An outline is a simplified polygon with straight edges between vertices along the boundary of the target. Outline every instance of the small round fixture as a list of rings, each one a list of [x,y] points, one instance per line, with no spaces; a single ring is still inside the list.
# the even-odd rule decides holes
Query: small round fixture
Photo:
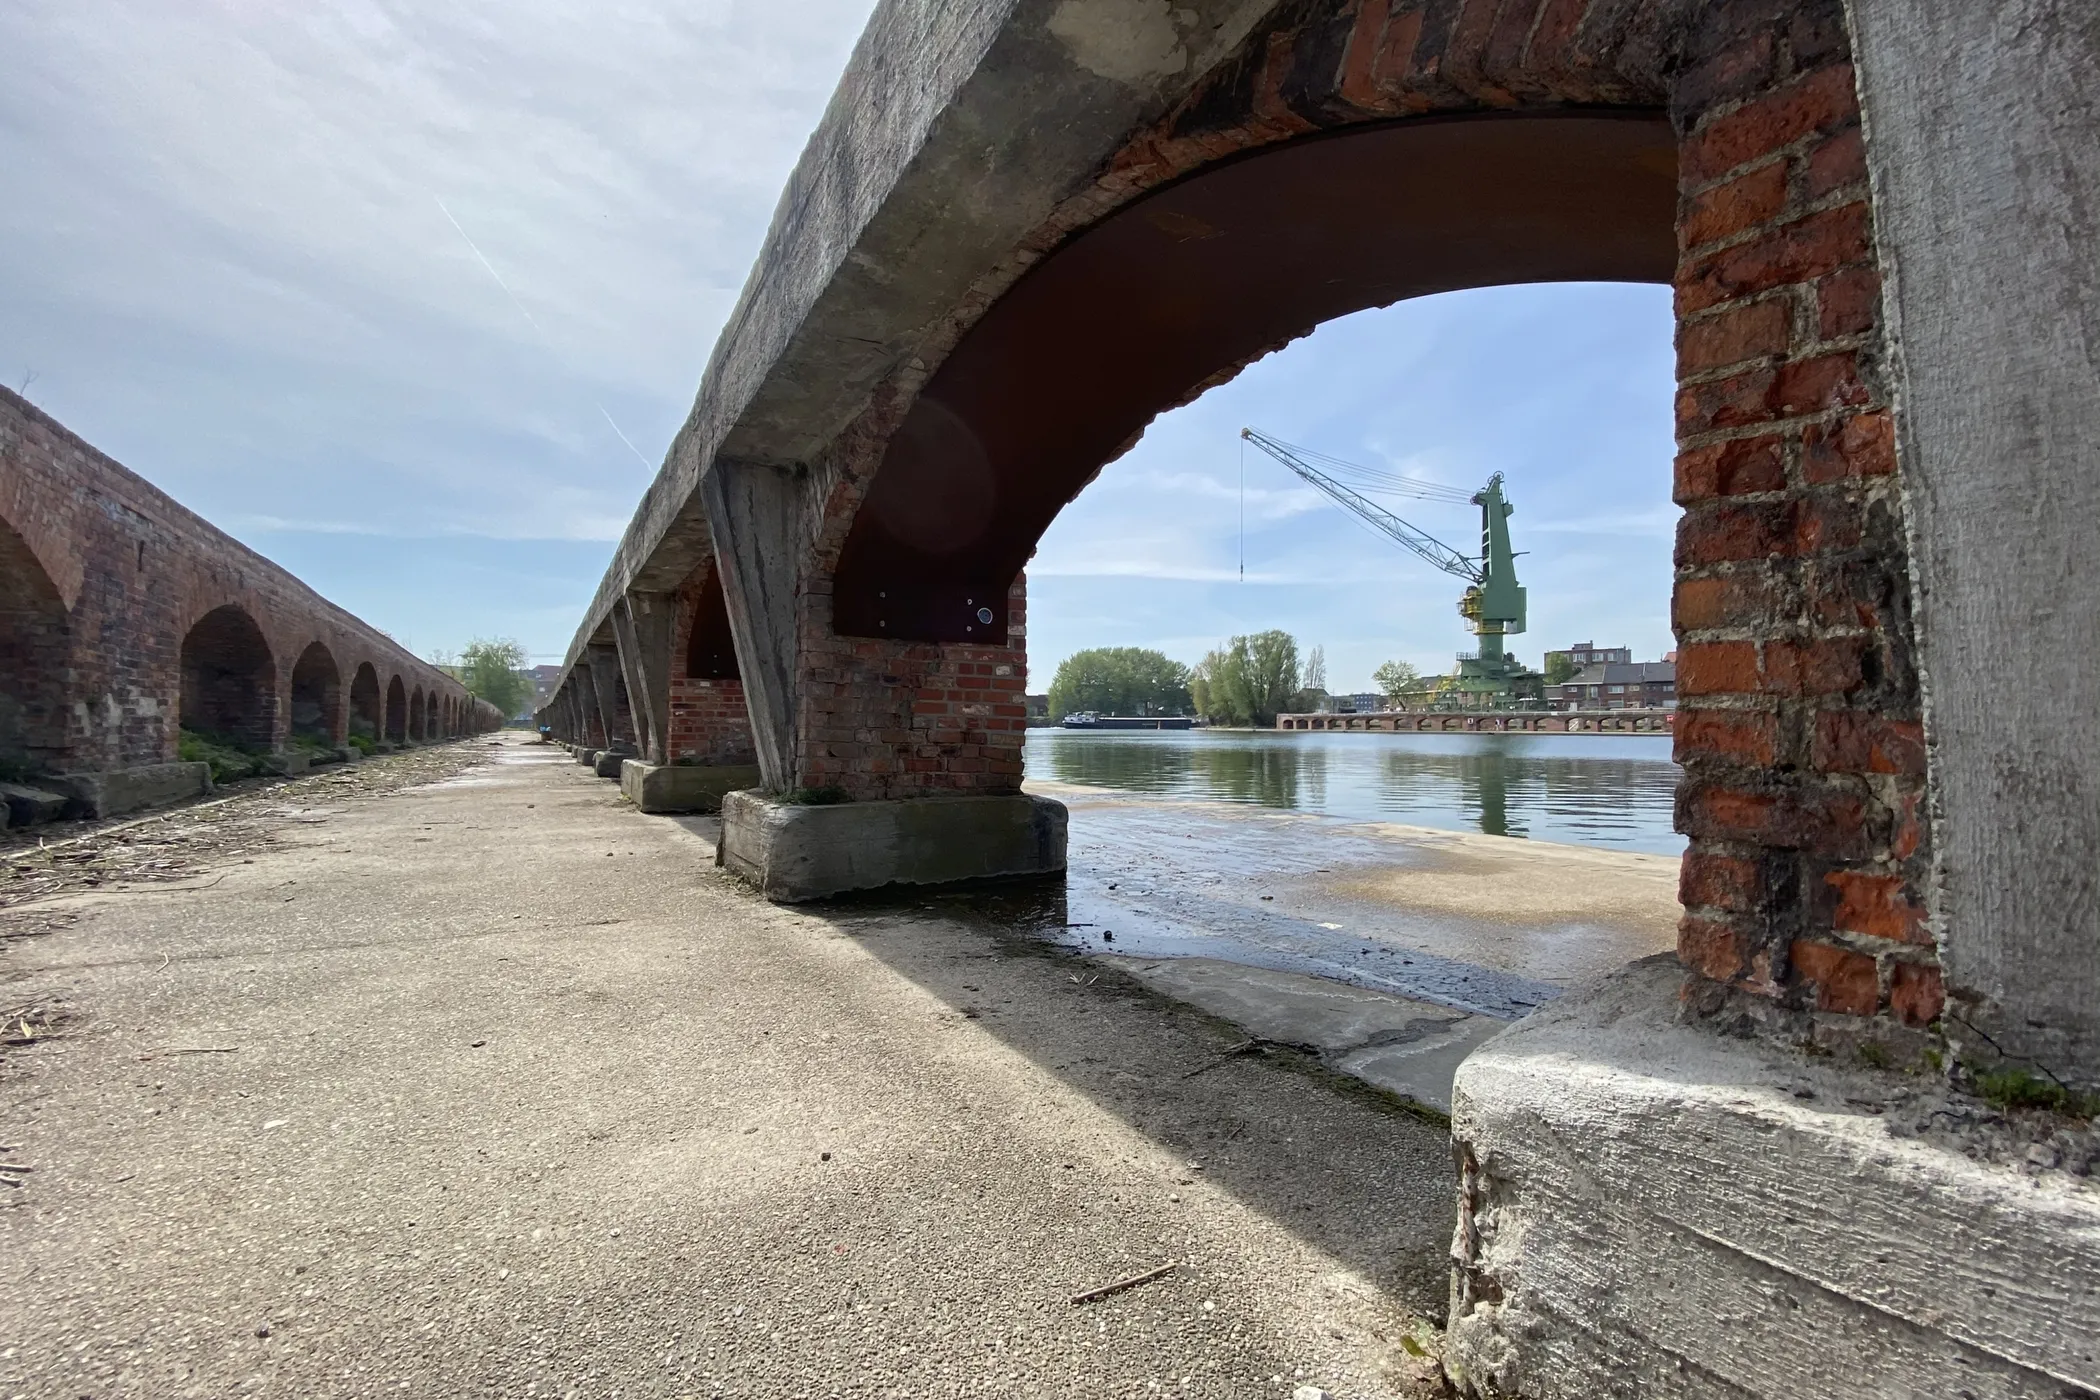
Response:
[[[981,624],[989,625],[993,620],[993,614],[991,609],[987,607],[981,607],[977,610],[976,617]]]

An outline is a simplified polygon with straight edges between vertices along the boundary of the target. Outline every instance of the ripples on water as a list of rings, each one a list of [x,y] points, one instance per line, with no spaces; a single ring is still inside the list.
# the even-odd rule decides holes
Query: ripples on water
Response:
[[[1026,738],[1027,773],[1033,778],[1095,787],[1295,809],[1359,821],[1382,820],[1453,830],[1669,854],[1681,853],[1685,841],[1671,829],[1677,770],[1668,736],[1447,734],[1415,735],[1261,731],[1093,732],[1035,729]]]

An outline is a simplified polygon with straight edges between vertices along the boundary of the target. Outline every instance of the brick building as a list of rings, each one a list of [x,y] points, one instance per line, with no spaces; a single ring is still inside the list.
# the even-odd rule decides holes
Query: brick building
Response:
[[[1565,709],[1676,708],[1675,664],[1669,661],[1652,662],[1613,662],[1589,666],[1556,688],[1555,703]]]
[[[1556,658],[1565,658],[1566,663],[1578,672],[1594,666],[1631,663],[1631,648],[1623,647],[1598,647],[1592,642],[1585,641],[1574,644],[1567,649],[1545,653],[1544,668],[1549,674],[1553,669]]]

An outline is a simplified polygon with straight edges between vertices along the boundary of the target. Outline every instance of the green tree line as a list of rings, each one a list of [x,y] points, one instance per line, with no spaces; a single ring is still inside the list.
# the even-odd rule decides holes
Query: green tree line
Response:
[[[1048,711],[1053,720],[1074,712],[1140,716],[1196,714],[1215,724],[1269,727],[1279,713],[1311,711],[1327,698],[1324,650],[1316,646],[1302,658],[1296,638],[1278,628],[1233,638],[1189,668],[1150,648],[1093,648],[1072,654],[1059,665],[1048,690]],[[1374,671],[1374,683],[1389,699],[1422,690],[1428,683],[1410,663],[1394,660]]]

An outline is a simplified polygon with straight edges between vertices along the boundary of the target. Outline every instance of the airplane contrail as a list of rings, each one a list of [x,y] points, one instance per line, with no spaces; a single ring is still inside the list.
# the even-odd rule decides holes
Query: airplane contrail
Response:
[[[484,268],[539,336],[543,346],[571,377],[580,380],[582,376],[560,351],[531,312],[514,293],[505,280],[440,198],[433,193],[434,201]],[[594,395],[593,402],[612,430],[646,469],[655,470],[620,427],[606,408]]]

